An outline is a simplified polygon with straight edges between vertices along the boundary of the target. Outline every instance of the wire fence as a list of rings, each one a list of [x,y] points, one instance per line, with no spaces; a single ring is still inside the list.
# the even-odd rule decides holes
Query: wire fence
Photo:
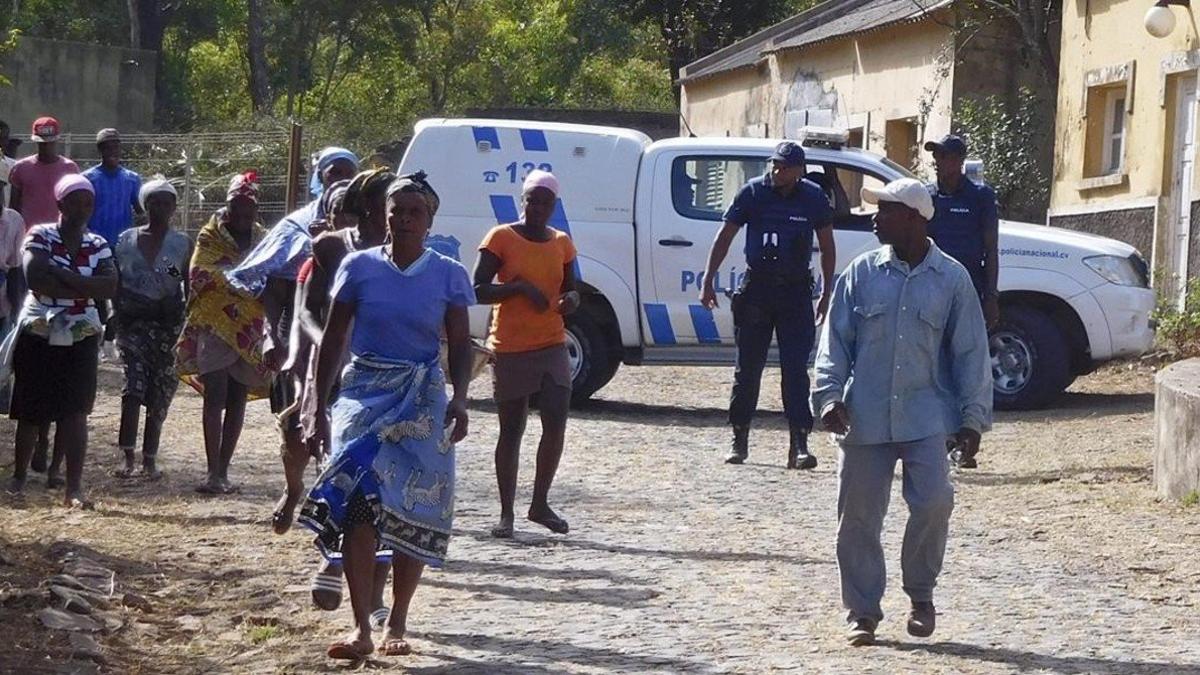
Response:
[[[290,134],[287,130],[260,132],[211,132],[180,134],[121,134],[123,165],[141,175],[144,181],[157,173],[165,176],[179,192],[177,222],[180,229],[193,236],[224,203],[230,178],[250,169],[258,173],[260,184],[259,219],[267,227],[274,225],[286,212]],[[84,170],[101,162],[93,134],[62,134],[59,140],[61,153],[73,160]],[[297,192],[300,204],[308,200],[307,176],[302,170],[298,178]],[[306,169],[309,162],[302,159],[302,163]]]

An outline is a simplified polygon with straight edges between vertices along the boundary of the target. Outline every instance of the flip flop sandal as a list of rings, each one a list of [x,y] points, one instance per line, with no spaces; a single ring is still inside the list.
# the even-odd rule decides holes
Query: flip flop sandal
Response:
[[[381,655],[390,657],[399,656],[406,656],[412,654],[413,650],[407,641],[402,638],[387,638],[383,643],[378,650]]]
[[[514,535],[514,527],[510,525],[508,526],[496,526],[490,529],[490,533],[493,538],[502,539],[512,539]]]
[[[195,492],[202,494],[213,495],[220,494],[220,488],[207,482],[201,484],[195,488]]]
[[[316,574],[313,579],[310,588],[314,605],[320,609],[327,611],[331,611],[335,610],[339,607],[342,600],[343,588],[343,584],[341,574],[335,577],[331,575],[321,574]],[[323,604],[317,600],[317,593],[327,593],[337,598],[333,602]]]
[[[373,628],[380,629],[385,626],[390,615],[390,609],[387,607],[382,607],[373,611],[370,616],[370,621]]]
[[[372,652],[373,648],[363,652],[356,648],[352,643],[341,641],[330,645],[327,650],[327,656],[331,659],[352,661],[356,662],[366,660]]]

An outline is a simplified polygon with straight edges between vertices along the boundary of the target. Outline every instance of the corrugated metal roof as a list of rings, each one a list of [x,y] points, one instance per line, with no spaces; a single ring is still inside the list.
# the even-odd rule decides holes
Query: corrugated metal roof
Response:
[[[951,4],[952,0],[827,0],[812,8],[778,23],[688,65],[679,79],[681,84],[753,66],[772,52],[798,48],[898,23],[923,19],[929,12]]]
[[[774,51],[782,51],[806,46],[831,39],[876,29],[889,25],[923,19],[930,12],[950,4],[951,0],[875,0],[863,4],[854,11],[827,22],[823,22],[784,41],[776,42]]]

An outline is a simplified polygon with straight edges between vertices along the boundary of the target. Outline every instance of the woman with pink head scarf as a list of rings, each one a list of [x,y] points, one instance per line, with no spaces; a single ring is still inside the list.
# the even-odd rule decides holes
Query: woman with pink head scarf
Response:
[[[36,225],[29,230],[24,245],[24,267],[29,290],[15,329],[0,350],[1,372],[10,366],[15,377],[9,414],[17,423],[14,472],[8,491],[19,494],[23,489],[40,426],[56,423],[55,454],[67,457],[65,505],[72,508],[89,508],[81,483],[87,444],[87,417],[92,410],[97,389],[98,341],[103,329],[95,301],[112,298],[117,290],[117,275],[110,246],[103,238],[86,230],[94,205],[94,189],[87,179],[76,173],[60,177],[53,191],[61,214],[57,223]],[[52,471],[48,476],[48,487],[55,477]]]
[[[500,521],[491,531],[496,538],[511,538],[514,530],[514,504],[521,442],[528,415],[530,397],[537,395],[543,433],[538,447],[535,483],[528,519],[556,533],[565,534],[570,526],[549,507],[548,495],[562,454],[573,375],[566,344],[564,316],[576,311],[581,299],[575,288],[575,248],[569,236],[548,225],[556,209],[560,187],[557,178],[547,171],[531,171],[523,183],[523,220],[492,229],[482,242],[474,276],[476,295],[481,303],[495,305],[488,344],[495,351],[494,388],[501,430],[494,457],[501,505]]]

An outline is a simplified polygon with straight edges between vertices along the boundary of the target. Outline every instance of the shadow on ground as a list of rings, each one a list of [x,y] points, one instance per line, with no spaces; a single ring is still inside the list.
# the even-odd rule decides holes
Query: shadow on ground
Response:
[[[1114,675],[1147,675],[1167,673],[1174,675],[1200,675],[1200,665],[1159,662],[1126,661],[1087,657],[1062,657],[1004,648],[986,647],[956,642],[942,642],[931,644],[912,644],[881,640],[878,645],[904,652],[923,652],[1015,667],[1022,671],[1036,670],[1073,675],[1087,675],[1099,673]]]

